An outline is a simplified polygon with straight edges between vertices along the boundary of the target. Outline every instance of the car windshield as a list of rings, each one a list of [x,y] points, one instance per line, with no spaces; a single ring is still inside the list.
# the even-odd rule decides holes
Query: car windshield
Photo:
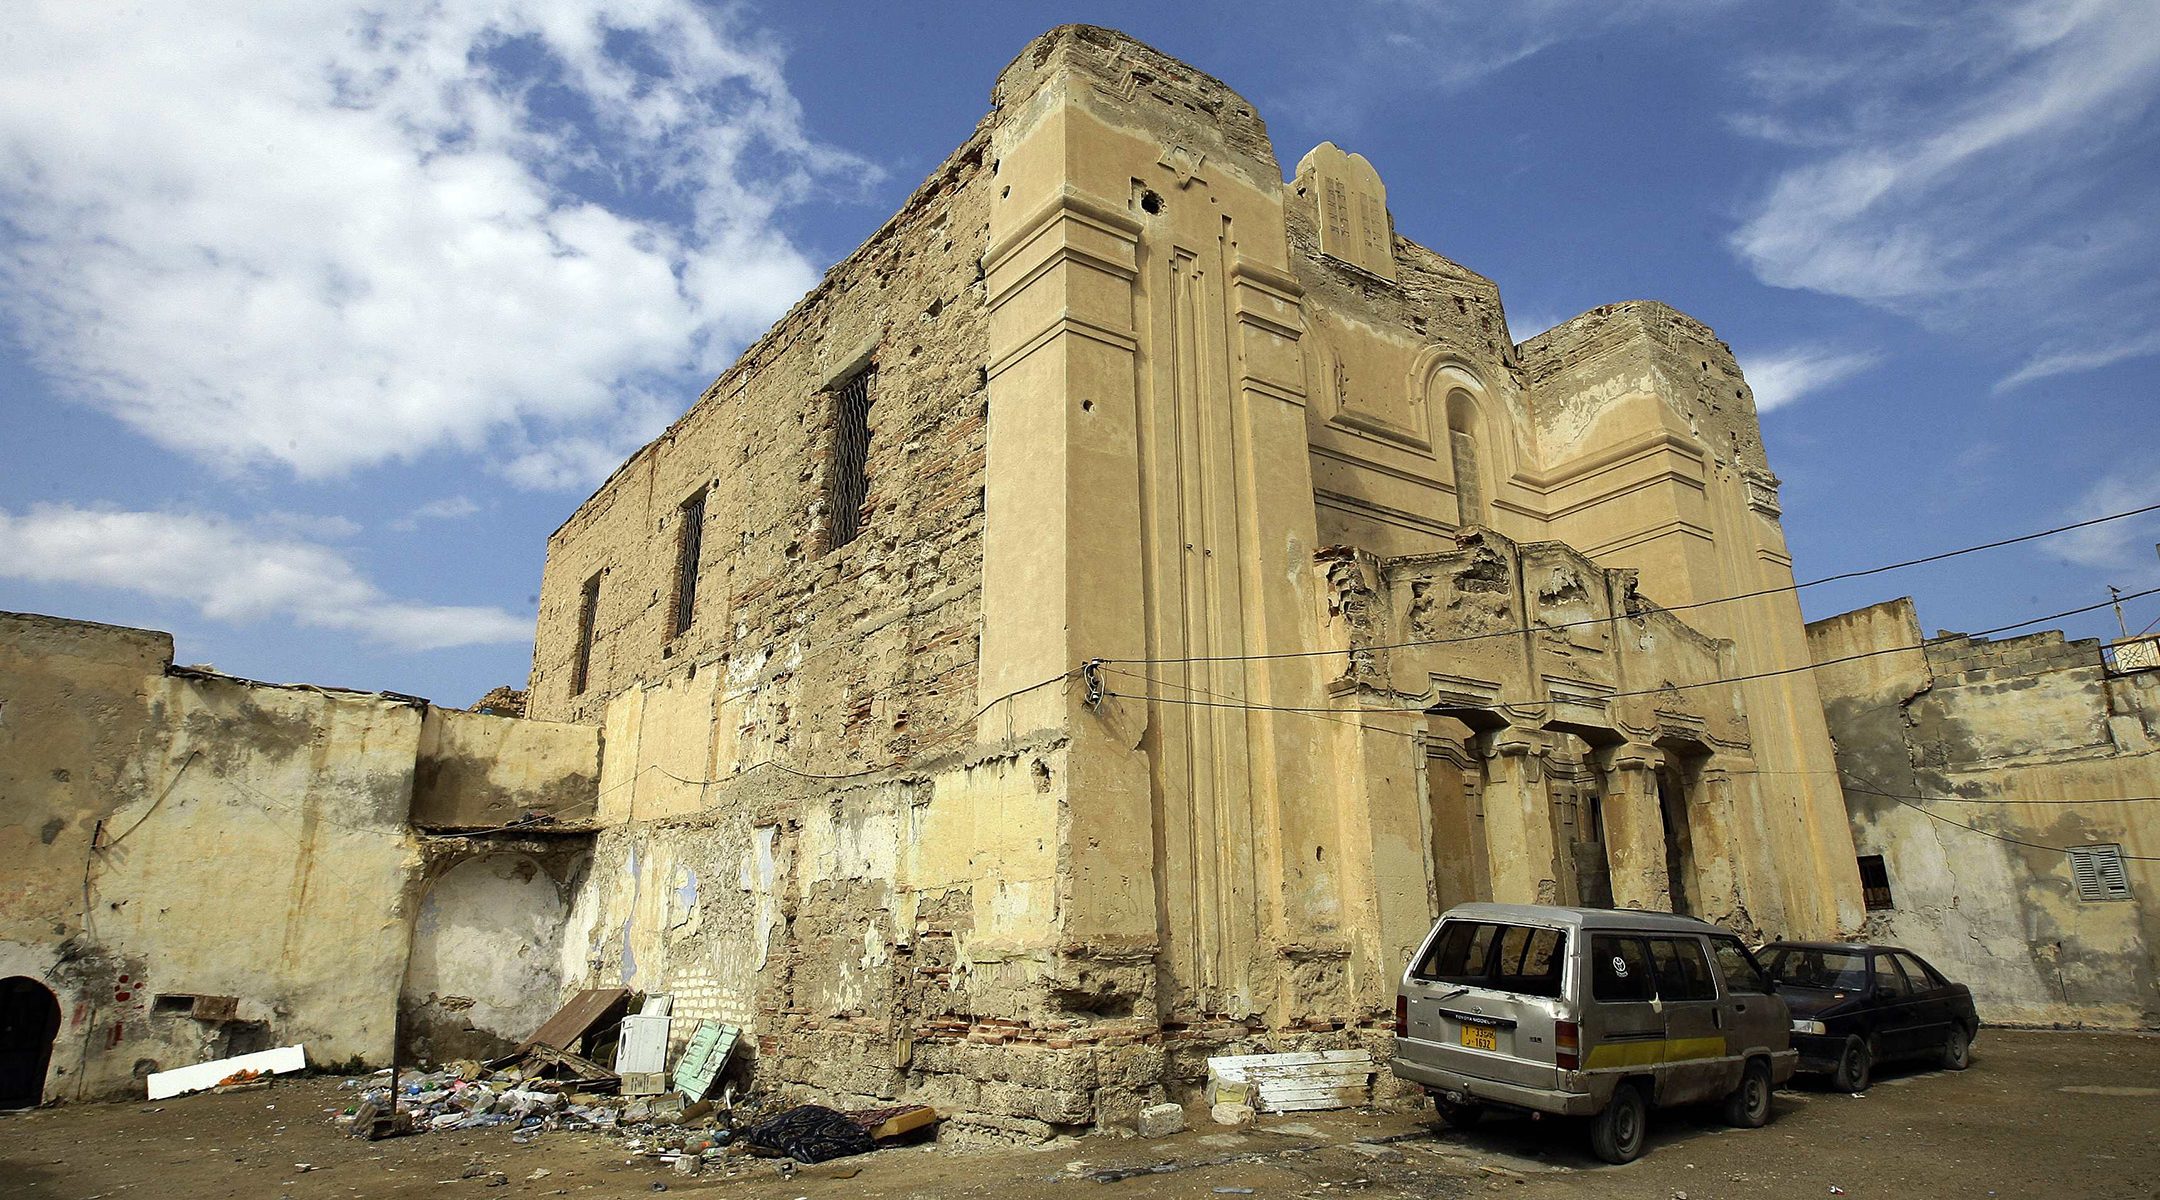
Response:
[[[1766,968],[1772,978],[1781,985],[1822,990],[1864,991],[1869,977],[1869,968],[1865,955],[1855,952],[1790,946],[1774,948]]]
[[[1566,949],[1566,933],[1555,929],[1488,922],[1448,921],[1411,973],[1417,978],[1430,981],[1477,986],[1530,995],[1552,997],[1560,996],[1561,974]]]

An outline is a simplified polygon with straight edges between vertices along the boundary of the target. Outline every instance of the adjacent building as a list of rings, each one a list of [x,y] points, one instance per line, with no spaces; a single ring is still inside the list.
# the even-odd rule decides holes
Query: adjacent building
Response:
[[[1837,750],[1872,928],[1970,985],[1985,1021],[2140,1028],[2160,1027],[2160,669],[2147,640],[2119,642],[2112,656],[2095,640],[2070,641],[2057,631],[1997,640],[1946,633],[1924,639],[1913,601],[1906,597],[1809,624],[1808,632]]]

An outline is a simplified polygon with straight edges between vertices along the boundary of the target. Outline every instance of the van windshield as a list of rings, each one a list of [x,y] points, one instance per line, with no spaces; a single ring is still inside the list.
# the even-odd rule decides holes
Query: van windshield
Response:
[[[1772,979],[1785,986],[1822,990],[1865,991],[1871,971],[1863,954],[1807,947],[1786,946],[1773,948],[1766,968]]]
[[[1446,921],[1411,975],[1425,981],[1468,985],[1535,996],[1556,997],[1561,994],[1562,965],[1566,956],[1566,933],[1560,930],[1490,922]]]

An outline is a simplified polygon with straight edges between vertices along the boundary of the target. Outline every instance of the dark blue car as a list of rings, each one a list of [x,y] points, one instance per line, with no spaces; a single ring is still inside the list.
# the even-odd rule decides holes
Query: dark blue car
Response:
[[[1757,955],[1792,1011],[1793,1047],[1800,1052],[1799,1073],[1827,1076],[1836,1089],[1857,1092],[1867,1089],[1877,1064],[1916,1060],[1933,1061],[1945,1069],[1964,1070],[1979,1023],[1969,988],[1949,981],[1920,957],[1898,947],[1856,943],[1780,942],[1764,947]]]

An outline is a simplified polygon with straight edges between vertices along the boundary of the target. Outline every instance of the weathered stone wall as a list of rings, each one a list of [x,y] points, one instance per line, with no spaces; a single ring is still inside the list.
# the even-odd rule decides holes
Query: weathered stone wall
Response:
[[[1384,1044],[1394,977],[1466,846],[1431,822],[1430,761],[1451,748],[1550,853],[1476,860],[1507,899],[1567,899],[1583,813],[1620,813],[1615,883],[1646,903],[1675,892],[1749,931],[1831,933],[1859,899],[1838,797],[1793,781],[1830,768],[1828,737],[1796,686],[1695,687],[1806,650],[1790,597],[1700,623],[1651,606],[1791,582],[1762,470],[1746,403],[1710,420],[1710,387],[1675,364],[1699,350],[1738,377],[1709,331],[1659,306],[1628,306],[1629,388],[1590,396],[1541,396],[1510,340],[1493,283],[1395,234],[1371,165],[1323,146],[1287,188],[1260,116],[1224,83],[1109,30],[1069,25],[1034,41],[998,78],[992,116],[904,208],[581,508],[550,541],[531,699],[535,713],[603,727],[596,866],[572,903],[565,977],[675,992],[683,1016],[720,1016],[751,1029],[761,1079],[829,1098],[929,1098],[983,1129],[1030,1134],[1125,1119],[1144,1100],[1196,1092],[1208,1053]],[[1544,622],[1481,648],[1384,659],[1343,614],[1437,634],[1470,626],[1419,607],[1418,590],[1489,531],[1506,549],[1495,619]],[[876,365],[866,534],[849,547],[824,544],[832,386],[867,362]],[[683,502],[705,493],[697,601],[679,635],[676,566]],[[1625,452],[1570,445],[1556,467],[1545,408],[1565,402]],[[1688,576],[1641,587],[1611,571],[1635,547],[1672,545]],[[1609,559],[1547,544],[1564,518],[1597,510],[1610,517]],[[583,595],[600,580],[589,677],[575,688]],[[1665,869],[1671,828],[1695,836],[1690,879]],[[1474,686],[1438,699],[1440,675]]]
[[[1894,907],[1869,914],[1879,937],[1906,945],[1973,989],[1985,1021],[2148,1028],[2160,1023],[2160,871],[2160,805],[2130,798],[2160,795],[2160,672],[2111,676],[2101,661],[2099,644],[2048,632],[1998,641],[1949,635],[1923,640],[1913,602],[1903,598],[1809,624],[1858,853],[1884,856]],[[2081,900],[2063,847],[2120,844],[2133,895],[2127,900]]]
[[[0,894],[0,973],[38,979],[60,999],[64,1022],[48,1073],[47,1098],[84,1099],[131,1093],[146,1073],[273,1045],[303,1042],[315,1062],[389,1061],[415,908],[432,853],[409,824],[427,705],[409,698],[259,683],[172,666],[169,635],[21,614],[0,614],[0,850],[17,885]],[[485,803],[578,805],[560,786],[520,796],[497,785],[468,795],[447,774],[434,785],[445,810],[473,811]],[[541,744],[580,743],[587,763],[598,753],[594,731],[558,726]],[[485,838],[458,838],[440,856],[453,859],[482,851]],[[486,974],[492,949],[476,946],[458,970]],[[464,722],[513,722],[461,714]]]

